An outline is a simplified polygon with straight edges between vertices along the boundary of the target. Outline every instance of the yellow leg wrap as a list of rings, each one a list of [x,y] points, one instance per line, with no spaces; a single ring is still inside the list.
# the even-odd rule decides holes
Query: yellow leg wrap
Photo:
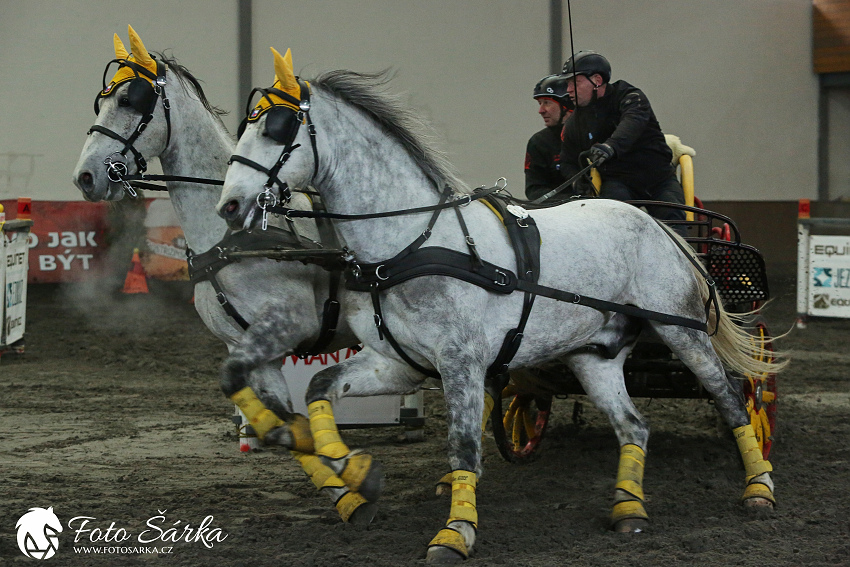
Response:
[[[340,498],[336,505],[336,507],[340,516],[343,521],[347,522],[354,512],[363,504],[367,502],[366,498],[355,492],[349,491]]]
[[[438,487],[442,485],[451,487],[453,480],[453,473],[447,473],[438,480],[436,484]]]
[[[745,467],[747,483],[756,476],[773,470],[770,462],[764,460],[762,451],[759,447],[753,428],[751,424],[746,425],[733,429],[733,433],[737,442]]]
[[[632,444],[628,444],[621,447],[617,478],[616,489],[619,489],[642,501],[644,500],[644,495],[642,484],[644,472],[645,453],[639,446]]]
[[[269,431],[277,427],[284,425],[284,421],[282,420],[262,403],[250,387],[246,387],[229,397],[242,411],[257,434],[258,438],[262,440]]]
[[[456,521],[465,521],[471,524],[477,530],[477,522],[478,518],[477,514],[475,489],[477,484],[477,477],[475,473],[463,470],[457,470],[452,472],[452,500],[450,514],[447,524]]]
[[[621,447],[617,478],[616,489],[627,494],[629,498],[625,499],[622,494],[617,494],[618,501],[614,504],[611,515],[611,522],[613,526],[624,520],[631,519],[640,519],[649,520],[648,516],[643,505],[644,495],[642,486],[645,461],[645,453],[639,446],[632,444],[627,444]]]
[[[482,420],[481,429],[483,434],[485,430],[488,417],[491,415],[495,402],[493,398],[489,393],[485,391],[484,400],[484,410]]]
[[[612,524],[616,524],[617,522],[628,519],[644,519],[648,521],[649,517],[645,510],[642,502],[638,501],[625,501],[623,502],[617,502],[614,506],[612,511],[611,520]]]
[[[335,422],[331,405],[327,400],[320,400],[309,404],[308,409],[310,427],[315,446],[315,454],[335,459],[343,458],[349,454],[349,449],[342,441]]]
[[[300,414],[296,414],[291,422],[287,422],[292,434],[293,442],[293,450],[303,453],[315,453],[315,448],[309,422],[306,417]]]
[[[318,490],[325,488],[345,488],[345,482],[338,476],[334,472],[331,468],[323,464],[318,456],[311,454],[306,454],[295,451],[291,451],[292,455],[301,465],[304,470]]]
[[[765,484],[754,482],[746,486],[742,499],[744,501],[754,498],[763,498],[775,505],[776,501],[771,489]]]
[[[358,491],[361,485],[368,475],[372,465],[372,458],[369,454],[360,453],[354,455],[349,458],[344,469],[340,475],[342,479],[349,488],[354,491]]]
[[[430,542],[428,546],[439,546],[446,547],[460,553],[463,557],[465,559],[469,557],[468,550],[463,536],[458,532],[449,528],[443,528],[438,533]]]

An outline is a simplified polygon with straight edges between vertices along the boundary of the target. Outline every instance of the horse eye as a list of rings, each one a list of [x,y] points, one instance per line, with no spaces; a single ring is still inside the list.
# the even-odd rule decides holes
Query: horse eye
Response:
[[[118,101],[119,106],[124,107],[128,107],[130,106],[130,102],[128,98],[126,97],[120,97]]]

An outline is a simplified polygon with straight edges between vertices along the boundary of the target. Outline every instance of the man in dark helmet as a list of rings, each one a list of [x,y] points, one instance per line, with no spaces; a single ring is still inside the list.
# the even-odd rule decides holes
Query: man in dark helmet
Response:
[[[684,204],[684,193],[671,164],[672,154],[648,100],[641,90],[622,80],[610,83],[611,67],[606,57],[592,51],[580,51],[565,62],[562,75],[567,81],[567,92],[577,108],[565,122],[562,136],[561,171],[564,178],[571,178],[588,162],[579,163],[587,157],[590,161],[603,160],[597,167],[602,179],[599,197],[621,200],[653,200]],[[685,216],[682,210],[664,207],[647,207],[650,214],[662,220],[682,220]]]
[[[545,128],[534,134],[528,141],[525,159],[525,191],[527,199],[534,200],[564,182],[559,170],[561,147],[561,132],[564,121],[573,108],[573,104],[567,94],[566,80],[559,75],[550,75],[540,80],[534,88],[533,96],[538,102],[538,111],[544,122]]]

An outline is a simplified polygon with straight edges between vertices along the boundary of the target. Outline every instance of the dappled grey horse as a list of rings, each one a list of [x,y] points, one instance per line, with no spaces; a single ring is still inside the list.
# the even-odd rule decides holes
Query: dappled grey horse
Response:
[[[226,223],[214,212],[221,188],[203,181],[223,180],[234,143],[216,111],[207,100],[196,78],[171,59],[150,56],[138,35],[130,28],[130,54],[116,34],[114,40],[118,71],[97,98],[98,118],[85,144],[74,173],[74,181],[88,201],[117,200],[133,189],[121,182],[142,169],[146,158],[158,157],[165,175],[179,178],[168,181],[168,192],[190,249],[200,254],[215,249],[227,232]],[[347,488],[344,482],[312,454],[313,448],[306,417],[293,414],[290,396],[281,368],[282,357],[317,344],[330,280],[327,273],[314,265],[248,258],[223,266],[215,275],[217,291],[208,278],[195,285],[195,306],[206,326],[227,345],[232,360],[239,360],[226,368],[247,384],[245,392],[237,393],[241,408],[249,410],[254,428],[262,438],[273,428],[274,434],[265,441],[285,442],[318,488],[333,499],[342,518],[351,522],[368,523],[376,510],[362,495]],[[320,352],[332,352],[358,342],[343,320],[331,342],[322,346]],[[306,239],[319,240],[315,221],[297,221],[297,229]],[[311,209],[309,198],[298,194],[293,201],[299,207]],[[257,406],[271,408],[275,412],[250,409]],[[226,311],[222,303],[229,303],[231,311]]]
[[[300,213],[274,205],[294,187],[315,186],[350,252],[347,282],[352,289],[344,302],[346,318],[365,346],[360,354],[315,375],[306,395],[317,455],[356,483],[373,464],[366,454],[351,452],[340,438],[333,418],[333,404],[342,397],[407,393],[416,389],[428,373],[441,375],[448,415],[448,455],[453,474],[452,504],[447,524],[428,545],[430,562],[457,562],[472,552],[478,524],[475,489],[481,469],[480,419],[487,371],[521,317],[528,315],[519,347],[509,364],[510,370],[533,367],[557,358],[567,364],[595,405],[608,416],[621,446],[612,520],[615,530],[637,531],[646,525],[642,483],[649,428],[626,393],[622,366],[636,340],[635,328],[657,335],[698,378],[735,434],[746,470],[744,501],[747,505],[773,507],[772,465],[763,459],[741,398],[736,393],[726,372],[775,371],[779,367],[717,303],[708,311],[709,286],[694,257],[681,248],[683,241],[634,206],[609,200],[580,200],[554,208],[532,211],[541,238],[538,288],[574,291],[574,303],[538,295],[529,314],[526,293],[499,293],[499,286],[517,285],[517,261],[505,228],[511,223],[528,224],[527,212],[518,207],[500,218],[458,182],[439,153],[424,140],[421,122],[397,99],[386,93],[386,75],[333,71],[306,82],[294,76],[290,58],[274,54],[280,105],[253,109],[258,119],[250,123],[236,146],[237,159],[228,170],[218,211],[234,229],[244,229],[264,221],[270,209],[295,217]],[[493,276],[494,281],[473,284],[449,275],[448,259]],[[582,305],[585,296],[636,308],[649,319]],[[413,257],[431,258],[433,271],[417,272]],[[445,207],[461,211],[463,223],[454,212],[438,214]],[[392,211],[418,209],[398,216]],[[274,163],[276,178],[266,172]],[[288,127],[291,136],[278,135]]]

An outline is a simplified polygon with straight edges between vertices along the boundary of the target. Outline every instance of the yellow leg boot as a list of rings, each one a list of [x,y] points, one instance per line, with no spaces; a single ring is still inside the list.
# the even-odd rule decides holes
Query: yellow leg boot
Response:
[[[286,423],[270,410],[258,399],[256,395],[250,387],[246,387],[233,394],[230,398],[242,411],[255,431],[260,440],[264,440],[267,433],[273,429],[283,426]]]
[[[377,506],[369,502],[361,495],[348,489],[342,479],[336,475],[332,469],[323,463],[319,457],[295,451],[291,451],[292,456],[300,463],[304,471],[317,489],[331,497],[343,521],[358,525],[368,525],[374,518],[377,511]]]
[[[642,485],[644,471],[645,453],[641,448],[633,444],[627,444],[621,447],[615,493],[615,502],[611,517],[611,526],[614,531],[627,533],[643,531],[647,527],[649,518],[643,506],[644,496]]]
[[[360,493],[367,501],[374,502],[379,498],[383,485],[383,475],[380,467],[369,454],[353,452],[342,442],[335,422],[331,405],[327,400],[319,400],[308,405],[309,423],[315,447],[315,453],[326,461],[329,466],[335,470],[350,490]]]
[[[450,515],[445,527],[430,541],[426,560],[430,563],[451,563],[467,559],[470,555],[474,544],[478,518],[477,514],[475,493],[477,482],[477,477],[475,473],[463,470],[457,470],[452,472],[452,501]]]
[[[763,459],[763,454],[758,444],[752,425],[748,424],[732,430],[737,442],[745,468],[747,485],[742,496],[742,502],[745,506],[771,508],[775,506],[776,502],[773,492],[773,483],[769,473],[773,470],[770,462]]]

